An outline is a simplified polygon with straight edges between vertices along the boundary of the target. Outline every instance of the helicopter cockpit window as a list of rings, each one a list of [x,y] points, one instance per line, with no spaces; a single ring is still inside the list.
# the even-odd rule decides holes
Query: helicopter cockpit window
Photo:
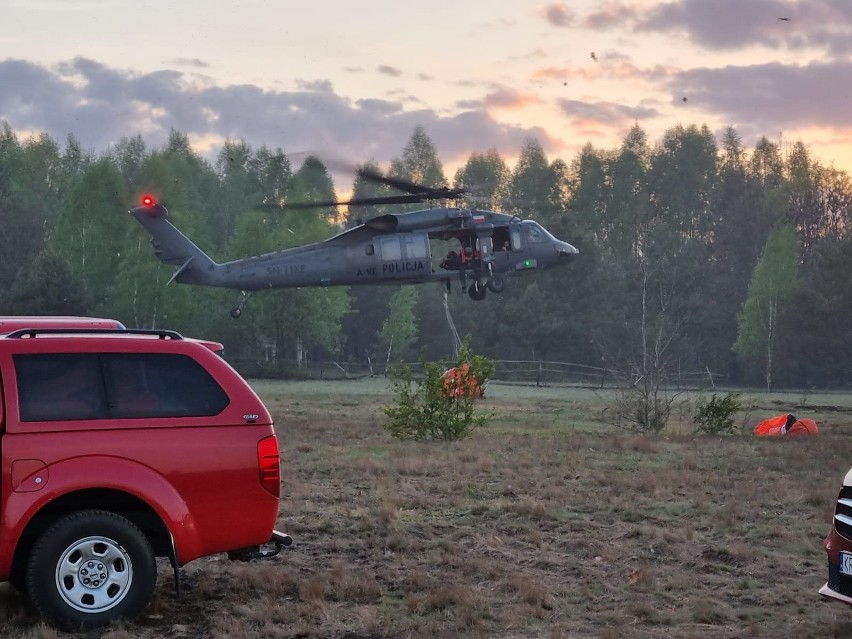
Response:
[[[527,238],[530,243],[542,243],[547,241],[546,236],[538,226],[527,226]]]

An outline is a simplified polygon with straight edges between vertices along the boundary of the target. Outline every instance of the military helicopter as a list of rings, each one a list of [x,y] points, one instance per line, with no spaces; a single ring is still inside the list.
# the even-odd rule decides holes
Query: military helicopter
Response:
[[[240,300],[231,311],[232,318],[238,317],[252,292],[268,288],[405,283],[442,282],[449,290],[454,279],[472,300],[483,300],[488,290],[498,294],[504,290],[507,278],[515,273],[566,264],[579,252],[575,247],[554,237],[537,222],[494,211],[447,207],[445,202],[465,197],[464,189],[427,187],[362,169],[358,171],[361,177],[386,184],[407,194],[326,202],[286,204],[282,208],[300,208],[347,205],[351,207],[368,205],[440,202],[439,207],[373,217],[326,240],[218,264],[168,221],[168,210],[151,195],[143,195],[141,205],[129,211],[150,234],[155,254],[163,263],[178,267],[171,279],[180,283],[238,289],[242,292]],[[430,240],[442,240],[459,245],[442,257],[433,257]]]

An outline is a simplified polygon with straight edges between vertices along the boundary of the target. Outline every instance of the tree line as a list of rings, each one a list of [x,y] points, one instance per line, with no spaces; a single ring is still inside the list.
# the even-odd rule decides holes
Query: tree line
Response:
[[[386,174],[426,185],[464,187],[477,197],[459,205],[502,211],[538,221],[554,235],[577,246],[581,253],[568,268],[510,277],[504,292],[474,303],[455,289],[444,304],[444,288],[437,285],[283,289],[256,293],[237,322],[227,312],[237,299],[234,291],[167,284],[173,272],[154,259],[147,234],[125,213],[149,190],[167,204],[173,222],[218,262],[321,240],[375,215],[423,208],[419,205],[357,207],[344,216],[334,207],[290,211],[274,207],[286,201],[332,201],[337,193],[329,166],[311,155],[296,166],[284,151],[228,139],[212,163],[193,150],[185,133],[173,130],[162,148],[149,148],[141,135],[124,138],[102,153],[84,149],[72,134],[62,145],[44,133],[21,141],[6,123],[0,131],[0,311],[4,314],[81,314],[114,317],[129,326],[168,328],[224,342],[228,356],[249,372],[290,372],[309,360],[368,363],[382,370],[386,361],[413,360],[425,345],[431,358],[452,357],[455,341],[449,319],[461,335],[471,334],[471,349],[494,359],[557,360],[609,369],[633,381],[701,370],[728,383],[783,387],[848,387],[852,381],[852,335],[848,320],[852,306],[852,184],[847,173],[817,161],[802,142],[786,146],[763,137],[749,150],[732,127],[717,139],[706,126],[674,126],[654,145],[636,124],[616,149],[601,149],[588,144],[569,162],[548,158],[536,139],[526,141],[513,168],[495,151],[474,152],[450,180],[425,129],[417,127]],[[355,177],[351,187],[353,198],[388,194],[387,186]],[[380,172],[374,162],[362,166]]]

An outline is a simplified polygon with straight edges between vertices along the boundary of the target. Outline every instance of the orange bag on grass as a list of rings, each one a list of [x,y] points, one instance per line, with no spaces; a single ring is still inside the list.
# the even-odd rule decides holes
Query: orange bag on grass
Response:
[[[753,431],[754,435],[761,437],[792,436],[806,436],[815,435],[819,432],[815,421],[811,419],[798,419],[790,414],[784,414],[764,420],[757,425]]]

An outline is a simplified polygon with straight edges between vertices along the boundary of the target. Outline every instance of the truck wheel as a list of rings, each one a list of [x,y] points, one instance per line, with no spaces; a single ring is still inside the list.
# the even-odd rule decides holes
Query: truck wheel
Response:
[[[106,624],[118,618],[133,618],[146,606],[152,595],[156,580],[156,568],[153,550],[145,535],[130,520],[110,512],[93,510],[73,513],[58,520],[40,536],[31,553],[27,573],[29,597],[41,613],[60,627],[69,629]]]

